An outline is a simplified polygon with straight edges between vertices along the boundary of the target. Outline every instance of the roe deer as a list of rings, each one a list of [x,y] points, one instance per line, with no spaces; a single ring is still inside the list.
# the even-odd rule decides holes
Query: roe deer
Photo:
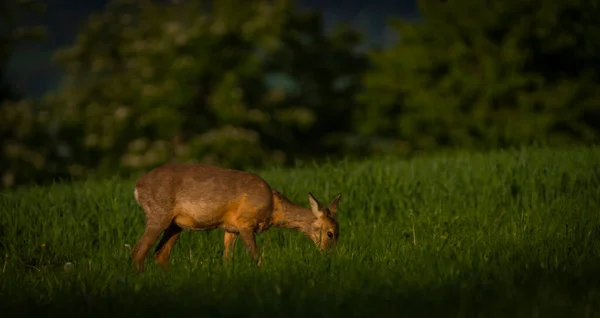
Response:
[[[233,256],[233,250],[239,235],[254,261],[260,266],[261,257],[255,242],[255,234],[264,232],[271,227],[294,229],[303,233],[309,238],[323,251],[330,249],[337,241],[339,233],[338,223],[334,217],[341,194],[337,195],[328,206],[321,205],[309,191],[308,195],[310,209],[294,204],[281,193],[272,189],[265,180],[255,174],[206,164],[167,164],[155,168],[139,178],[136,182],[134,194],[136,200],[144,210],[146,218],[146,226],[143,234],[132,251],[132,257],[135,269],[139,272],[143,271],[146,255],[161,233],[164,233],[154,252],[154,261],[168,270],[169,257],[174,244],[183,230],[209,230],[220,228],[224,229],[224,244],[223,261],[229,261]]]

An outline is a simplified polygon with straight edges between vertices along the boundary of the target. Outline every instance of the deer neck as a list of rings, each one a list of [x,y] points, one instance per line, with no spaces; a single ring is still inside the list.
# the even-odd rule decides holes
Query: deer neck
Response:
[[[315,219],[314,215],[310,209],[297,205],[290,201],[282,194],[276,191],[273,191],[274,201],[273,222],[273,226],[279,228],[292,229],[303,233],[310,237],[310,233],[311,225]]]

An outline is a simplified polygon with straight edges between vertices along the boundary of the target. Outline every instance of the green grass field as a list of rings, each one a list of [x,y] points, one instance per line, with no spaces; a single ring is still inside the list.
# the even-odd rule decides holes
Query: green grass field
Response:
[[[343,192],[339,208],[340,240],[336,254],[322,255],[302,234],[275,228],[257,237],[263,253],[263,266],[257,269],[241,243],[237,245],[234,262],[222,264],[222,231],[183,233],[173,251],[170,271],[164,271],[148,257],[146,272],[140,275],[133,271],[129,251],[144,230],[143,212],[133,199],[133,180],[76,183],[3,192],[0,197],[0,253],[0,317],[47,316],[110,317],[172,317],[184,315],[203,317],[239,316],[256,317],[600,317],[600,148],[579,148],[567,150],[530,149],[486,154],[449,155],[406,161],[378,159],[362,163],[341,163],[293,170],[273,169],[259,174],[294,201],[308,207],[307,192],[311,191],[319,200],[328,202],[337,192]]]

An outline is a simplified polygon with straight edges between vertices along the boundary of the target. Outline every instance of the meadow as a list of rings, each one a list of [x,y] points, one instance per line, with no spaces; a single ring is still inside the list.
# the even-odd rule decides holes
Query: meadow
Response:
[[[322,256],[311,242],[297,232],[274,228],[256,238],[263,253],[262,267],[256,267],[241,243],[237,245],[233,263],[222,263],[223,231],[183,232],[171,256],[171,271],[164,271],[148,257],[145,273],[137,274],[131,265],[130,250],[144,230],[143,212],[133,198],[133,180],[87,181],[5,191],[0,195],[0,317],[69,317],[171,317],[185,315],[208,317],[242,316],[252,317],[600,317],[600,147],[562,149],[531,148],[485,153],[461,153],[401,160],[383,157],[362,162],[344,161],[292,169],[274,168],[260,171],[260,175],[295,202],[307,206],[309,190],[324,203],[341,191],[342,195],[337,216],[341,226],[337,252]]]

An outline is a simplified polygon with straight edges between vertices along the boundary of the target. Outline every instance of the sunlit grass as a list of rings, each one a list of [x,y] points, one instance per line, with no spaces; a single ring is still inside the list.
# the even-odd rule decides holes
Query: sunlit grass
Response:
[[[336,254],[321,256],[312,243],[298,233],[273,228],[257,238],[264,255],[262,268],[256,268],[240,243],[233,264],[222,264],[222,231],[183,233],[171,256],[171,271],[165,272],[148,257],[145,274],[135,274],[130,259],[130,250],[144,230],[143,214],[133,198],[133,180],[73,183],[5,192],[0,197],[0,246],[2,257],[0,280],[0,311],[4,316],[115,316],[171,317],[176,315],[277,317],[351,316],[374,317],[422,316],[577,317],[600,315],[600,148],[579,148],[568,150],[528,149],[519,151],[456,155],[406,161],[383,158],[361,163],[342,163],[290,170],[276,169],[260,172],[265,179],[295,202],[308,206],[307,194],[310,190],[319,200],[328,201],[342,191],[338,217],[341,228],[339,245]]]

